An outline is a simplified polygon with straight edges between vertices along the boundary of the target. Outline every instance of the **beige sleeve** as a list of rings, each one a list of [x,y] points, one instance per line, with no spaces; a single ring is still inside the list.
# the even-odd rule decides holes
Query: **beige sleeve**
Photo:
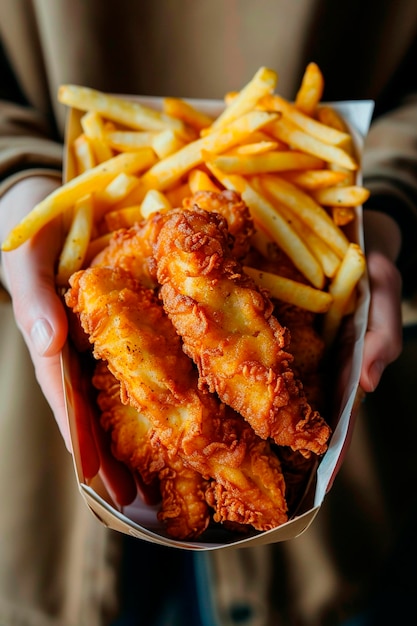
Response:
[[[41,173],[45,169],[49,173],[53,172],[60,175],[62,168],[62,144],[57,140],[52,139],[46,123],[38,113],[29,107],[12,103],[8,101],[0,101],[0,196],[12,185],[24,176]]]
[[[398,263],[405,281],[405,288],[415,288],[415,273],[417,269],[417,93],[405,99],[398,108],[376,119],[372,126],[366,142],[363,161],[364,183],[371,192],[371,196],[366,206],[384,211],[392,216],[401,226],[403,240],[402,249]]]

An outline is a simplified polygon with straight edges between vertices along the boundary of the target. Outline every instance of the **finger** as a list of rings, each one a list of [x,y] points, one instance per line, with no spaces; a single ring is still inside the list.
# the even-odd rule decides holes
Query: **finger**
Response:
[[[67,447],[71,448],[64,397],[59,353],[66,339],[67,331],[67,320],[64,308],[55,290],[54,277],[54,267],[61,240],[59,223],[55,222],[42,231],[34,238],[16,250],[2,254],[2,267],[6,285],[12,297],[15,318],[27,345],[33,362],[37,379],[47,400],[51,407]],[[2,203],[8,215],[13,215],[13,221],[21,219],[34,204],[58,185],[58,180],[38,178],[28,179],[13,187],[4,197]],[[11,226],[2,222],[2,234]]]
[[[38,235],[15,251],[4,254],[4,264],[12,297],[16,321],[27,339],[40,356],[50,356],[57,353],[62,347],[67,335],[67,317],[62,303],[56,292],[54,277],[54,268],[60,240],[60,225],[56,223],[42,230]]]
[[[378,253],[372,253],[368,258],[368,266],[371,294],[371,300],[367,332],[365,338],[361,376],[360,383],[365,392],[371,392],[375,390],[386,367],[398,358],[402,349],[401,295],[401,277],[395,266],[385,257]]]
[[[55,228],[50,231],[45,229],[40,235],[11,254],[4,254],[4,263],[10,287],[15,317],[29,350],[35,370],[36,377],[47,400],[50,405],[68,450],[72,450],[70,440],[64,396],[59,352],[65,343],[68,327],[66,314],[62,303],[55,290],[53,271],[53,259],[56,252],[57,236],[53,237]]]
[[[55,419],[68,451],[72,453],[72,448],[66,407],[64,395],[60,359],[60,355],[54,355],[50,357],[40,357],[29,342],[28,344],[29,350],[34,367],[36,378],[54,415]]]
[[[121,506],[126,506],[132,503],[136,496],[137,492],[136,484],[132,474],[125,464],[117,460],[111,451],[111,436],[105,432],[96,419],[92,421],[93,432],[100,461],[100,469],[101,477],[113,500]]]

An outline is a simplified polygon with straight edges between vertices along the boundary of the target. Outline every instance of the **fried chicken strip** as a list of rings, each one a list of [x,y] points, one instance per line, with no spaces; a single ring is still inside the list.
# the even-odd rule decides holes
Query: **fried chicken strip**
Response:
[[[92,267],[100,266],[117,267],[125,270],[146,287],[153,289],[159,286],[156,279],[156,268],[153,255],[153,245],[164,222],[164,214],[158,213],[128,229],[120,229],[114,232],[108,244],[93,260],[91,264]]]
[[[273,314],[279,320],[281,325],[287,328],[290,334],[289,350],[293,357],[292,368],[302,382],[307,399],[313,408],[319,410],[325,407],[325,388],[323,376],[323,369],[325,353],[325,343],[317,329],[317,314],[279,300],[273,299],[274,309]],[[256,251],[251,250],[250,264],[260,270],[272,272],[299,282],[307,283],[307,281],[283,251],[274,248],[269,259],[265,258]]]
[[[100,421],[105,430],[110,431],[112,436],[112,451],[115,457],[122,461],[134,472],[138,471],[144,485],[151,485],[158,481],[161,498],[161,507],[157,515],[159,520],[165,524],[168,534],[178,539],[190,539],[199,537],[208,527],[211,517],[205,494],[209,483],[200,474],[191,468],[185,467],[179,456],[170,457],[167,449],[156,439],[151,423],[144,414],[127,404],[123,404],[120,399],[120,384],[110,371],[104,361],[97,361],[92,381],[94,386],[98,391],[97,402],[101,412]]]
[[[224,190],[218,193],[210,191],[199,191],[183,200],[183,208],[187,210],[192,210],[196,207],[210,212],[214,212],[218,213],[224,217],[228,226],[228,231],[232,239],[231,246],[235,257],[239,259],[244,258],[250,248],[251,235],[254,231],[253,221],[249,210],[247,206],[236,192],[229,190]]]
[[[266,442],[261,442],[242,418],[220,403],[214,395],[201,391],[198,387],[198,375],[190,359],[184,354],[179,337],[152,290],[145,288],[122,269],[98,266],[78,272],[70,279],[71,287],[66,295],[66,304],[78,314],[82,326],[93,345],[94,357],[107,361],[109,369],[119,382],[122,402],[129,403],[149,419],[157,437],[169,451],[170,455],[178,454],[184,465],[197,471],[206,479],[214,480],[217,488],[211,492],[210,504],[216,508],[216,519],[251,525],[259,531],[274,528],[287,520],[287,506],[285,500],[285,486],[279,461]]]
[[[324,368],[325,344],[323,339],[319,334],[315,326],[315,314],[286,303],[276,301],[274,313],[283,324],[289,329],[291,338],[290,351],[294,358],[293,365],[294,370],[303,382],[304,391],[310,405],[315,409],[320,410],[326,407],[326,400],[324,380]]]
[[[90,265],[95,266],[99,265],[123,268],[150,289],[158,287],[155,263],[153,255],[153,246],[164,223],[175,212],[182,213],[183,209],[179,208],[165,213],[157,213],[127,229],[122,229],[115,231],[108,245],[97,256]],[[250,244],[250,237],[253,231],[253,223],[248,209],[235,192],[226,190],[219,193],[204,191],[198,192],[183,201],[184,208],[191,208],[195,206],[220,213],[227,220],[230,236],[230,244],[235,255],[239,258],[244,256],[248,251]]]
[[[312,453],[324,454],[331,431],[321,415],[309,405],[300,382],[291,368],[292,357],[288,351],[289,334],[272,314],[273,304],[245,273],[229,248],[227,223],[218,213],[208,212],[195,207],[192,211],[171,214],[160,230],[154,250],[157,267],[157,276],[164,307],[183,341],[185,351],[197,365],[200,376],[200,385],[218,394],[221,400],[232,407],[246,419],[262,439],[272,438],[278,445],[288,446],[308,456]]]

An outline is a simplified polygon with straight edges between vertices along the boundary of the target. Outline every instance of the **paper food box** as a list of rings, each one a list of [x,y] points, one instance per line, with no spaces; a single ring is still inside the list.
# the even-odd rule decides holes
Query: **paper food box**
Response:
[[[90,381],[83,368],[83,355],[78,354],[69,342],[62,353],[62,366],[75,469],[80,491],[87,505],[102,523],[115,530],[148,541],[190,550],[212,550],[235,546],[251,546],[288,540],[302,534],[313,521],[323,502],[347,441],[349,429],[361,398],[359,382],[364,335],[366,330],[369,299],[367,280],[365,275],[359,283],[357,304],[353,319],[354,339],[348,350],[343,350],[343,362],[336,365],[340,370],[339,381],[332,388],[326,389],[326,393],[335,393],[333,400],[334,414],[326,417],[332,425],[332,434],[327,451],[306,480],[305,489],[287,522],[272,530],[262,531],[251,530],[244,534],[223,528],[218,524],[213,524],[196,540],[177,540],[168,535],[164,526],[157,519],[158,504],[152,505],[146,504],[139,495],[130,505],[123,507],[118,506],[106,488],[102,473],[110,470],[104,466],[95,476],[89,475],[89,451],[79,444],[84,435],[83,430],[86,418],[91,411],[92,398]],[[359,163],[373,108],[373,102],[362,101],[331,104],[342,115],[352,134]],[[70,108],[67,122],[65,176],[68,181],[74,176],[74,165],[69,147],[81,131],[80,120],[83,112]],[[218,115],[224,106],[221,101],[190,101],[196,108],[214,116]],[[348,236],[363,247],[361,208],[358,208],[355,223]],[[145,97],[136,100],[158,110],[161,106],[161,99]],[[355,184],[361,184],[361,174],[359,170]]]

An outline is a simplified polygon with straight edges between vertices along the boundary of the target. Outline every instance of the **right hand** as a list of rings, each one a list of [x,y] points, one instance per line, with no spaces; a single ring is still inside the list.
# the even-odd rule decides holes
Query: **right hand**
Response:
[[[57,218],[32,238],[15,250],[2,253],[2,268],[5,285],[11,295],[16,322],[28,347],[40,387],[51,408],[67,448],[72,453],[72,448],[63,388],[60,353],[66,341],[68,332],[68,320],[65,308],[55,289],[55,266],[63,243],[61,220]],[[91,419],[89,410],[77,413],[80,453],[86,478],[92,478],[101,467],[102,477],[109,491],[120,504],[126,504],[132,501],[136,493],[136,487],[134,479],[128,470],[114,458],[101,430]],[[0,204],[0,237],[2,242],[13,227],[36,205],[61,184],[58,178],[36,176],[27,178],[16,184],[2,197]]]
[[[60,352],[66,340],[68,327],[65,310],[55,290],[54,279],[55,262],[62,243],[60,220],[58,219],[42,230],[30,240],[15,250],[2,253],[2,269],[5,285],[11,295],[16,323],[21,331],[30,353],[35,369],[37,380],[54,414],[68,450],[71,450],[69,431],[64,401],[60,362]],[[17,183],[6,192],[0,201],[0,235],[2,242],[9,232],[33,207],[61,184],[58,178],[38,176],[26,178]]]

